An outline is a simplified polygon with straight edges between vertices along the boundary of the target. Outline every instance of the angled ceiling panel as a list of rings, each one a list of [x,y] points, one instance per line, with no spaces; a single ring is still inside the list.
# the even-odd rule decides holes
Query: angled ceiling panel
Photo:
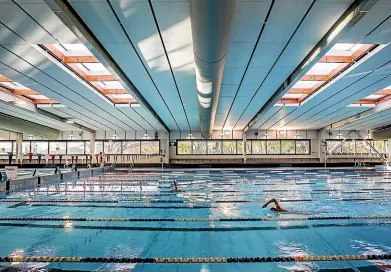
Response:
[[[145,128],[145,130],[155,130],[153,126],[152,126],[141,117],[138,113],[133,110],[133,108],[129,107],[119,107],[118,109],[125,114],[134,120],[135,120]]]
[[[51,72],[57,69],[61,69],[34,49],[28,45],[6,46],[8,50],[12,49],[13,54],[3,48],[0,48],[0,53],[4,60],[3,63],[8,65],[24,75],[19,79],[14,78],[16,80],[24,85],[36,90],[40,93],[65,105],[72,108],[78,104],[81,112],[88,114],[92,118],[98,116],[102,117],[119,127],[127,127],[126,124],[116,118],[107,111],[110,105],[105,102],[96,95],[95,100],[88,97],[92,92],[79,82],[79,87],[71,89],[67,87],[72,80],[76,81],[76,79],[64,72],[60,78],[49,77]],[[16,55],[22,55],[26,60],[21,59]],[[101,104],[99,109],[96,104]],[[87,94],[87,98],[82,95]],[[89,105],[87,110],[85,106]],[[40,67],[43,71],[39,70]]]
[[[165,2],[153,1],[153,7],[167,52],[176,81],[190,125],[193,130],[200,128],[200,121],[199,117],[197,93],[193,48],[191,30],[190,16],[188,2],[184,1],[180,2],[176,1],[167,1]]]
[[[284,106],[282,109],[277,112],[272,117],[262,124],[262,126],[258,129],[265,130],[275,129],[275,125],[281,118],[282,117],[289,113],[293,111],[295,107],[290,107]]]
[[[378,88],[379,90],[389,85],[389,81],[383,81],[383,83],[371,86],[375,83],[391,73],[391,66],[387,65],[387,63],[391,58],[391,47],[387,46],[362,64],[353,69],[345,76],[331,85],[306,103],[297,108],[294,112],[285,118],[280,124],[290,126],[291,120],[303,121],[315,114],[329,108],[338,109],[338,107],[345,107],[361,98],[363,98],[372,93]],[[371,73],[375,68],[380,68],[378,71]],[[350,99],[345,99],[347,97]]]
[[[56,43],[57,41],[47,32],[38,25],[35,20],[26,15],[26,13],[13,3],[8,1],[5,3],[0,3],[0,21],[10,29],[16,33],[29,43],[35,44],[44,43]]]
[[[380,0],[349,32],[345,34],[339,42],[346,43],[358,43],[378,25],[380,25],[390,14],[391,4],[388,0],[384,1]],[[388,37],[381,35],[375,31],[373,34],[369,35],[368,40],[366,39],[363,40],[363,43],[376,43],[380,44],[384,41],[389,40],[389,36]],[[389,33],[389,27],[387,32]],[[381,39],[377,39],[378,36]]]
[[[131,40],[135,46],[145,65],[148,69],[156,85],[165,97],[170,97],[167,103],[175,116],[185,115],[184,109],[176,88],[175,84],[165,52],[148,1],[126,1],[122,2],[114,1],[110,2]],[[186,119],[180,118],[177,121],[181,129],[189,129]],[[158,18],[164,22],[164,17],[169,17],[170,19],[178,13],[173,12],[169,13],[165,12]],[[166,7],[171,2],[165,2],[163,8]],[[166,29],[163,25],[162,36]],[[184,20],[180,14],[178,20]],[[135,10],[129,14],[128,10]],[[174,6],[171,4],[170,9],[172,10]],[[169,24],[167,27],[176,27]],[[110,14],[110,10],[107,10],[107,14]],[[154,6],[163,7],[157,4]],[[176,105],[175,109],[172,105]]]
[[[154,127],[155,130],[160,131],[164,131],[164,129],[158,121],[154,118],[150,112],[146,110],[142,107],[134,107],[133,110],[139,114],[141,116],[150,124]]]
[[[249,105],[242,108],[250,113],[244,112],[240,115],[247,118],[247,123],[252,119],[247,116],[254,116],[257,111],[251,104],[256,104],[259,110],[273,94],[281,84],[292,72],[338,19],[349,6],[351,1],[339,1],[335,2],[315,2],[302,24],[295,34],[286,48],[282,53],[275,66],[267,77]],[[266,37],[269,41],[280,42],[284,40],[288,41],[290,36],[298,25],[308,7],[311,2],[307,1],[307,8],[295,9],[295,5],[288,1],[284,1],[279,4],[288,5],[280,8],[284,9],[275,16],[281,20],[275,21],[276,29],[282,28],[281,23],[290,27],[294,26],[290,32],[284,30],[285,36],[277,37],[275,41],[272,37],[274,33],[273,24],[265,26],[265,33],[269,33]],[[294,12],[299,16],[291,16],[289,7],[291,7],[292,13]],[[269,21],[273,21],[273,10]],[[284,23],[288,19],[292,19],[292,22]],[[287,13],[286,19],[283,16]],[[275,10],[278,11],[278,5]]]
[[[159,72],[152,74],[153,69],[147,66],[148,72],[151,72],[152,79],[156,80],[157,90],[139,58],[119,24],[110,7],[107,1],[93,2],[89,2],[69,1],[76,11],[108,51],[125,73],[155,110],[169,127],[171,129],[178,129],[169,111],[165,105],[158,91],[159,91],[168,105],[173,104],[171,109],[174,117],[183,115],[183,110],[176,103],[180,103],[178,95],[172,96],[172,86],[168,85],[166,89],[159,88],[158,84],[160,79],[167,85],[166,77]],[[140,4],[133,1],[124,1],[120,3],[125,6],[116,7],[125,15],[122,19],[130,20],[129,17],[136,13],[138,9],[131,9],[135,2],[139,6],[143,7],[148,3],[144,1]],[[177,122],[180,128],[184,128],[188,127],[186,122],[181,118]],[[142,20],[146,26],[146,30],[154,22],[150,20]],[[142,30],[138,22],[128,28],[135,27]],[[132,41],[138,51],[138,46],[137,41]],[[145,19],[152,15],[150,14],[144,14]],[[157,51],[162,45],[157,44]],[[111,1],[115,4],[119,1]],[[123,25],[126,27],[126,20]],[[132,38],[129,33],[130,40]],[[142,59],[143,63],[146,60]]]
[[[0,112],[19,118],[28,121],[36,123],[42,125],[60,130],[67,130],[76,129],[73,127],[61,122],[39,114],[35,112],[21,108],[16,106],[10,105],[6,103],[0,102]]]
[[[60,108],[52,107],[43,107],[41,109],[53,114],[59,116],[63,118],[69,118],[73,119],[74,122],[89,128],[95,130],[100,130],[104,129],[104,127],[96,126],[91,124],[91,122],[86,122],[80,119],[73,115],[72,117],[70,114],[69,114],[60,110],[57,110]]]
[[[20,6],[23,9],[43,28],[53,36],[53,38],[62,43],[66,44],[77,43],[78,41],[77,37],[72,33],[42,0],[15,0]]]

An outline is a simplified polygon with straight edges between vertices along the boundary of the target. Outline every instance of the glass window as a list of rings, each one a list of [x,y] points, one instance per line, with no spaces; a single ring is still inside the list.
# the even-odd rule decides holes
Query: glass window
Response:
[[[223,154],[235,154],[237,153],[236,148],[236,141],[223,141],[222,144]]]
[[[159,149],[159,141],[141,141],[141,154],[159,154],[160,150]]]
[[[31,144],[31,152],[34,154],[49,154],[48,151],[48,142],[46,141],[32,141]]]
[[[278,140],[267,140],[267,154],[280,154],[280,141]]]
[[[342,154],[353,155],[355,154],[355,141],[346,141],[341,144],[341,152]]]
[[[341,151],[341,146],[337,147],[339,148],[334,149],[335,147],[341,143],[341,141],[336,141],[332,140],[332,141],[327,140],[326,142],[326,146],[327,154],[341,154],[342,150]]]
[[[122,141],[123,153],[124,154],[140,154],[140,145],[141,147],[140,141],[124,141],[123,143]]]
[[[206,154],[206,141],[199,141],[194,140],[192,141],[193,149],[192,147],[193,151],[193,154]]]
[[[49,142],[49,153],[52,154],[66,154],[66,142]]]
[[[7,154],[8,152],[12,152],[12,142],[10,141],[4,141],[0,142],[0,154]]]
[[[237,140],[237,154],[243,154],[243,141],[241,140]]]
[[[310,141],[298,140],[296,142],[296,154],[310,154]]]
[[[252,143],[252,154],[266,154],[266,141],[264,140],[253,140]]]
[[[30,153],[30,141],[23,141],[22,144],[22,153],[26,154]]]
[[[246,143],[246,154],[252,154],[251,150],[252,142],[253,141],[247,140]]]
[[[221,141],[217,141],[211,140],[209,141],[207,141],[208,153],[209,154],[219,154],[223,153],[221,151]]]
[[[178,149],[178,154],[191,154],[191,148],[192,142],[190,141],[178,141],[177,144],[178,144],[177,151]]]
[[[67,144],[67,154],[74,155],[79,155],[84,154],[84,141],[68,141]]]
[[[385,146],[384,141],[373,141],[373,145],[376,150],[380,153],[383,154],[381,153],[386,153],[385,150]],[[374,150],[373,153],[376,153]]]
[[[361,140],[357,140],[356,143],[356,154],[370,154],[371,150],[371,148],[367,142]]]
[[[295,154],[295,141],[293,140],[281,140],[281,154]]]
[[[103,152],[103,141],[96,141],[95,144],[95,154],[100,154],[98,153]]]
[[[121,142],[119,141],[110,141],[112,140],[104,142],[104,153],[107,154],[121,154]]]

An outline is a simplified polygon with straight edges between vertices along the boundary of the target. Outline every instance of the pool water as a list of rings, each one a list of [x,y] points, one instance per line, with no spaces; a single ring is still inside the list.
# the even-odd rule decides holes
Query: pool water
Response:
[[[0,245],[0,256],[63,256],[164,258],[169,257],[259,257],[327,255],[386,254],[391,253],[391,219],[307,220],[308,217],[357,216],[379,215],[390,216],[391,176],[385,173],[347,171],[241,170],[210,171],[204,170],[184,171],[138,172],[131,174],[118,172],[59,183],[8,194],[0,193]],[[1,267],[16,268],[20,271],[44,271],[53,269],[91,271],[262,271],[378,271],[391,271],[391,260],[370,261],[341,261],[282,263],[173,264],[65,263],[3,263]],[[200,218],[206,219],[225,218],[280,218],[275,221],[257,221],[153,222],[96,222],[62,221],[38,221],[32,220],[6,221],[3,217],[110,218]],[[277,198],[282,206],[290,212],[286,214],[276,214],[268,209],[262,209],[263,202],[271,198]],[[289,217],[302,218],[294,221],[282,220]],[[177,183],[179,191],[174,191],[173,180]]]

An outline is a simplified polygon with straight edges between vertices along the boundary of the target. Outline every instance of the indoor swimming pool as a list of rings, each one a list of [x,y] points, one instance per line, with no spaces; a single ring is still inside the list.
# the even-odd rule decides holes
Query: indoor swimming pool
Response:
[[[45,257],[33,262],[17,261],[0,263],[0,270],[19,271],[79,270],[84,271],[250,271],[391,271],[391,204],[391,175],[367,170],[343,170],[339,169],[321,170],[256,170],[180,170],[152,171],[117,172],[71,180],[63,182],[0,193],[0,257]],[[261,206],[270,198],[277,198],[288,213],[276,213]],[[55,262],[48,257],[72,257],[74,262]],[[79,262],[79,257],[102,258],[96,262]],[[323,256],[323,261],[311,261],[311,256]],[[369,260],[353,260],[355,256],[369,256]],[[337,254],[339,261],[327,261]],[[204,258],[193,263],[192,258]]]

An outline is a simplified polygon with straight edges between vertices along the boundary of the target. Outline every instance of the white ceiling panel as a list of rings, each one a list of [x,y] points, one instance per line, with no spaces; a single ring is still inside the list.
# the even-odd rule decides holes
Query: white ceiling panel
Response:
[[[391,6],[391,2],[387,1],[380,1],[371,9],[369,11],[350,31],[341,38],[340,42],[347,43],[355,43],[359,42],[377,26],[383,22],[390,14]],[[364,39],[363,43],[369,42],[370,39],[372,43],[382,43],[387,40],[389,40],[389,34],[387,38],[387,36],[380,35],[376,30],[370,36],[369,34],[368,40]],[[382,26],[379,27],[383,28]]]
[[[43,0],[16,0],[17,3],[32,17],[37,21],[39,25],[52,35],[55,39],[61,43],[69,44],[78,42],[77,38],[62,22],[52,11],[45,3]]]
[[[263,122],[264,123],[270,118],[278,111],[282,109],[284,107],[278,106],[273,106],[264,114],[259,117],[252,127],[252,128],[257,129],[262,126]]]
[[[391,47],[388,46],[365,62],[349,72],[347,75],[330,86],[303,105],[296,109],[294,113],[291,114],[283,120],[282,125],[289,125],[294,120],[301,123],[311,117],[318,118],[315,116],[318,112],[327,111],[334,111],[340,108],[343,108],[370,94],[387,86],[391,83],[389,80],[381,80],[391,73],[391,66],[388,65],[382,66],[390,60],[391,52]],[[375,72],[371,73],[374,69],[381,67]],[[375,83],[380,80],[380,82]]]
[[[316,2],[300,27],[297,31],[277,62],[275,66],[263,83],[261,87],[254,97],[247,109],[248,113],[243,113],[242,117],[246,116],[248,124],[252,117],[247,116],[254,116],[259,109],[263,106],[283,82],[293,71],[302,60],[338,19],[349,6],[349,2],[343,2],[339,1],[332,3]],[[269,25],[268,23],[265,30],[270,31],[269,38],[271,42],[288,40],[302,17],[306,9],[302,7],[300,10],[295,11],[295,6],[288,2],[283,2],[286,6],[280,7],[283,9],[276,18],[281,17],[280,20],[275,22],[277,26],[289,19],[293,21],[283,25],[288,25],[292,27],[290,32],[286,31],[286,37],[279,37],[275,40],[271,40],[275,32],[271,24],[271,30],[268,30]],[[284,18],[284,14],[289,13],[289,4],[291,7],[291,12],[298,12],[297,17],[290,14]],[[269,21],[273,21],[273,11]],[[254,104],[259,105],[257,110]],[[242,107],[244,111],[246,106]],[[261,42],[263,41],[261,37]]]
[[[62,108],[50,107],[43,107],[41,109],[53,114],[59,116],[63,118],[71,118],[76,123],[84,126],[89,128],[93,130],[103,130],[108,128],[101,126],[92,125],[91,122],[86,122],[77,118],[77,116],[72,116],[69,114],[57,109],[61,109]]]
[[[119,107],[118,109],[125,114],[134,120],[135,120],[147,130],[154,130],[156,129],[145,120],[136,112],[130,107]]]
[[[153,3],[153,8],[156,15],[161,33],[173,71],[176,81],[190,125],[192,129],[199,129],[200,127],[197,92],[194,59],[194,55],[192,43],[191,27],[189,9],[187,2],[168,1],[166,2],[159,2]]]
[[[270,118],[259,127],[259,129],[264,130],[266,130],[275,129],[274,124],[284,116],[288,114],[294,110],[296,108],[294,107],[289,107],[285,106],[280,110],[278,111]]]
[[[35,44],[44,43],[56,43],[57,41],[47,32],[31,18],[27,16],[25,12],[13,3],[0,3],[0,21],[5,25],[11,30],[16,33],[29,43]],[[14,19],[17,18],[17,20]]]
[[[19,118],[28,121],[36,123],[42,125],[60,130],[68,130],[73,128],[74,129],[75,128],[59,121],[57,121],[51,118],[44,116],[33,111],[28,110],[23,108],[7,104],[7,103],[0,102],[0,112]]]
[[[319,119],[312,120],[312,122],[305,125],[304,128],[309,129],[317,129],[322,128],[331,124],[339,121],[359,113],[367,110],[367,108],[363,107],[346,107],[339,110],[338,111],[328,115],[324,115],[318,118]],[[294,124],[291,126],[302,128],[303,126],[300,124]]]
[[[153,129],[160,131],[164,131],[164,129],[162,126],[150,112],[146,110],[142,107],[133,107],[133,110],[139,114],[141,116],[150,124],[155,128]]]
[[[7,46],[8,51],[0,48],[0,53],[6,56],[4,62],[26,75],[37,81],[33,86],[24,85],[34,90],[38,87],[39,83],[44,85],[61,94],[63,102],[54,98],[52,92],[48,94],[37,90],[38,92],[63,104],[71,108],[77,103],[81,106],[91,105],[88,109],[103,118],[120,127],[130,129],[141,129],[137,124],[128,118],[124,123],[122,114],[93,91],[91,87],[87,87],[83,82],[65,72],[61,67],[52,62],[35,49],[28,45],[16,45],[14,46]],[[22,55],[25,60],[19,59],[16,55]],[[72,99],[73,104],[67,99]],[[107,110],[112,107],[112,111]],[[69,86],[73,86],[72,90]],[[10,52],[11,50],[15,55]]]
[[[153,84],[148,74],[117,21],[107,2],[82,3],[75,1],[70,1],[75,9],[121,67],[126,74],[169,127],[173,129],[177,128],[170,113],[161,99],[158,90],[160,92],[175,118],[180,128],[185,129],[189,127],[185,118],[181,118],[184,114],[183,107],[179,106],[181,103],[170,72],[153,18],[147,1],[110,1],[113,6],[114,10],[121,21],[125,29],[157,87],[158,91]],[[151,62],[156,66],[150,67]]]

